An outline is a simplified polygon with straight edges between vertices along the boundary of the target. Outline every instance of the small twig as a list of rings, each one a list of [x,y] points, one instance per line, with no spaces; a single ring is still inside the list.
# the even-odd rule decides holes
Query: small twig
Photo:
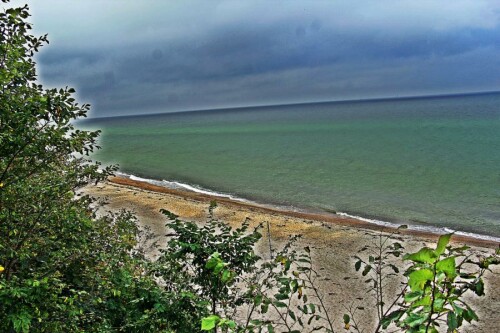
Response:
[[[269,246],[270,255],[270,259],[273,260],[273,252],[272,250],[271,239],[270,226],[268,221],[266,221],[267,227],[268,238]]]

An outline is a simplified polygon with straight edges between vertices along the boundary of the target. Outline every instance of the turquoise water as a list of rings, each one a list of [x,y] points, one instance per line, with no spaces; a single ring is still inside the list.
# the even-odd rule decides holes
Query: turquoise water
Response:
[[[280,106],[99,119],[84,122],[82,127],[102,128],[101,149],[94,157],[106,163],[119,163],[122,172],[152,179],[176,181],[264,203],[289,206],[316,211],[337,211],[387,221],[425,226],[434,226],[500,237],[500,94],[479,95]]]

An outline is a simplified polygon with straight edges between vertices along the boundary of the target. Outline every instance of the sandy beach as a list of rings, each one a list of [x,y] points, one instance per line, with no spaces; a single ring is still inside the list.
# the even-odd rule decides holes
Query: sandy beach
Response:
[[[206,220],[210,200],[216,200],[218,205],[214,212],[216,217],[234,226],[239,226],[248,217],[251,222],[251,226],[255,226],[262,222],[269,222],[270,236],[273,247],[278,248],[287,241],[290,235],[302,235],[296,245],[299,249],[305,246],[310,246],[315,265],[323,277],[319,282],[320,288],[326,296],[331,315],[336,319],[336,326],[340,332],[342,328],[342,315],[345,311],[345,307],[355,302],[357,297],[364,297],[363,302],[370,304],[372,298],[366,295],[366,287],[360,274],[355,272],[353,255],[364,246],[378,239],[379,234],[392,231],[387,228],[361,221],[332,214],[327,215],[285,211],[238,201],[185,191],[170,189],[116,176],[105,183],[86,188],[85,192],[93,196],[103,198],[107,203],[104,209],[114,211],[125,208],[136,213],[141,226],[149,228],[155,235],[160,246],[165,243],[165,236],[168,232],[165,226],[166,218],[158,211],[162,208],[179,215],[181,219],[195,221],[201,223]],[[471,296],[469,304],[477,310],[480,321],[466,327],[465,332],[500,332],[500,322],[497,317],[500,312],[500,267],[495,267],[485,277],[485,297]],[[405,230],[396,236],[408,253],[424,245],[432,246],[439,235],[412,230]],[[498,247],[497,243],[472,238],[455,236],[452,240],[455,245],[464,244],[471,246],[475,256],[489,255]],[[263,239],[256,250],[262,258],[270,258],[267,228],[263,228]],[[365,314],[365,324],[370,326],[372,315]],[[157,254],[153,248],[150,253],[151,258]]]

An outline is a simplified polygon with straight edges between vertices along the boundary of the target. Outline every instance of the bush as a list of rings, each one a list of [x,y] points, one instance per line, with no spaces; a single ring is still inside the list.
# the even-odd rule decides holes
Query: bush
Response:
[[[152,279],[142,274],[144,259],[133,250],[138,232],[134,218],[128,213],[97,218],[92,206],[93,199],[78,194],[81,187],[107,179],[115,167],[102,168],[98,163],[90,161],[88,157],[96,147],[96,142],[99,132],[80,131],[73,126],[73,121],[86,115],[90,105],[79,105],[72,96],[74,92],[72,88],[44,90],[37,82],[33,56],[47,40],[46,36],[37,38],[29,34],[31,25],[25,21],[29,16],[28,7],[6,9],[0,17],[0,146],[0,332],[66,332],[137,331],[141,327],[161,331],[164,320],[144,322],[143,316],[159,311],[155,308],[166,296]]]
[[[411,262],[403,274],[405,280],[398,295],[386,295],[386,280],[395,275],[400,278],[399,270],[389,259],[399,258],[402,253],[403,248],[401,244],[392,240],[392,234],[386,237],[380,236],[377,244],[363,248],[361,252],[370,250],[368,260],[356,256],[355,270],[363,268],[362,275],[369,277],[366,281],[370,286],[369,291],[375,296],[377,308],[378,322],[375,332],[383,331],[392,325],[398,327],[400,331],[412,333],[417,332],[431,333],[439,331],[440,327],[446,327],[446,332],[456,332],[465,322],[471,322],[478,319],[476,313],[466,302],[464,296],[467,292],[472,292],[479,296],[484,296],[484,283],[482,278],[491,265],[500,264],[499,250],[493,255],[477,260],[471,259],[468,246],[454,247],[449,244],[452,233],[440,236],[435,249],[424,247],[414,253],[405,254],[402,260]],[[352,316],[352,312],[345,315],[345,321],[347,326]],[[357,325],[352,325],[352,329],[359,332],[361,328]]]

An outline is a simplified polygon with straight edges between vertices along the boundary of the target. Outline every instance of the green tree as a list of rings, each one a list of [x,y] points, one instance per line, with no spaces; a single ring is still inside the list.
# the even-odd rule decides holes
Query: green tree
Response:
[[[171,220],[167,225],[173,232],[166,248],[161,251],[162,255],[156,263],[155,273],[163,278],[162,283],[168,291],[177,294],[188,293],[198,300],[198,305],[204,305],[204,310],[197,313],[196,326],[198,330],[202,317],[208,313],[230,317],[234,316],[238,307],[245,302],[240,292],[241,286],[237,286],[243,276],[255,270],[255,265],[260,258],[254,253],[254,246],[261,236],[257,228],[252,232],[248,232],[248,221],[244,222],[241,228],[233,229],[224,222],[214,218],[213,213],[216,203],[212,202],[209,208],[209,219],[203,226],[199,226],[193,222],[180,221],[177,215],[163,209],[164,214]]]
[[[128,212],[97,218],[92,198],[78,194],[81,187],[101,181],[110,175],[115,167],[102,167],[88,158],[95,148],[99,132],[83,131],[74,127],[73,121],[87,115],[89,104],[79,105],[72,96],[74,89],[44,89],[37,81],[33,56],[47,40],[47,36],[35,37],[30,34],[31,25],[25,20],[29,17],[28,6],[19,8],[9,8],[0,13],[0,257],[0,331],[7,332],[138,331],[167,331],[167,316],[161,314],[169,310],[160,306],[167,297],[152,279],[143,274],[145,261],[135,249],[138,232],[134,219]]]

